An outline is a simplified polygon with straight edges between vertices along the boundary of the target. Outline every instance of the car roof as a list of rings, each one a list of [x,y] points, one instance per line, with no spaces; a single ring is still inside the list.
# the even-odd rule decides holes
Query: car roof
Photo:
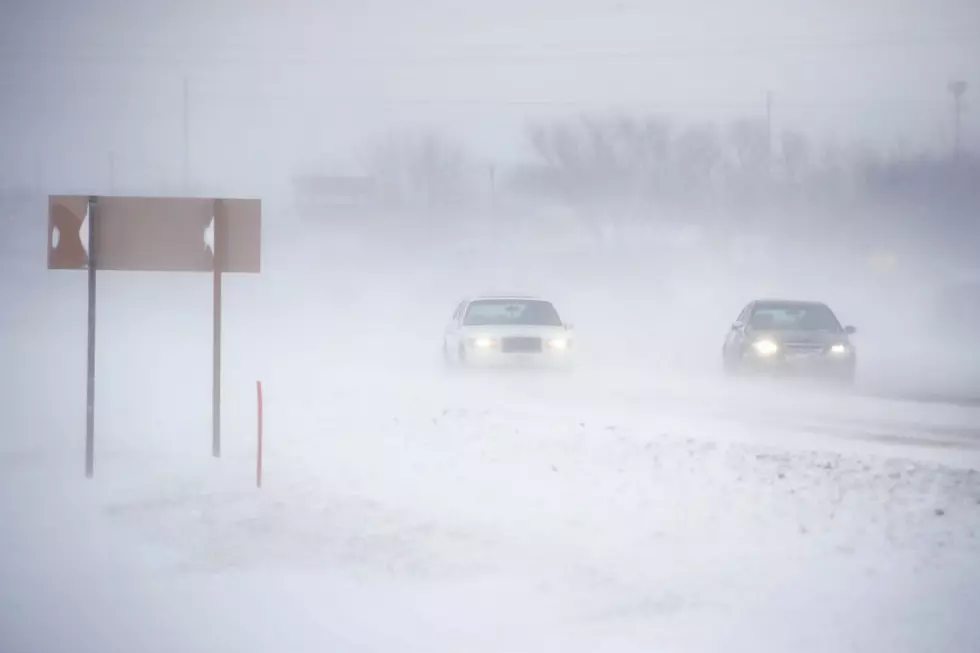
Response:
[[[469,298],[469,301],[486,300],[529,300],[546,301],[537,296],[516,294],[487,294],[485,295],[480,295]]]
[[[756,305],[783,306],[828,306],[824,302],[809,300],[800,300],[778,299],[768,298],[770,299],[758,299],[751,302]]]

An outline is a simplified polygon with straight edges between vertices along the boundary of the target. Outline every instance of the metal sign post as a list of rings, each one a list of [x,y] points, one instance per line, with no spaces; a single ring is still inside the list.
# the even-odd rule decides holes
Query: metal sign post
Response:
[[[256,470],[256,484],[257,488],[262,488],[263,458],[263,398],[261,381],[256,381],[257,399],[257,447]]]
[[[90,478],[94,477],[95,415],[95,359],[96,337],[96,284],[98,267],[96,258],[97,244],[97,197],[88,197],[86,210],[88,250],[87,258],[88,296],[87,345],[86,437],[85,460],[85,469],[86,477]]]
[[[219,199],[214,202],[212,230],[213,228],[213,329],[212,394],[212,455],[220,458],[221,450],[221,370],[222,348],[221,342],[222,328],[222,273],[223,261],[221,257],[225,245],[223,208]]]

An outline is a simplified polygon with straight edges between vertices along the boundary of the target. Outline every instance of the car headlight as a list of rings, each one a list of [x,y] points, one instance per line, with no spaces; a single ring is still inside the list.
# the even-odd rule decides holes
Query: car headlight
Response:
[[[849,349],[847,345],[842,343],[838,343],[830,346],[830,352],[835,355],[845,355],[849,353]]]
[[[753,343],[752,347],[756,353],[762,356],[771,356],[775,354],[779,351],[778,345],[774,342],[770,340],[761,340]]]
[[[487,349],[495,347],[497,344],[497,340],[490,338],[484,337],[480,337],[482,338],[477,338],[472,341],[473,347],[480,349]]]
[[[562,338],[555,338],[547,341],[548,347],[553,349],[560,350],[565,350],[569,348],[570,344],[569,340]]]

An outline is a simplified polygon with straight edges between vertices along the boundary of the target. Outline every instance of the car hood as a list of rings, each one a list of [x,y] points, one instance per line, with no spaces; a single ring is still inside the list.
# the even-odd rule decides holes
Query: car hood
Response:
[[[516,337],[539,337],[543,339],[569,336],[570,332],[564,327],[521,325],[489,325],[485,326],[465,326],[462,330],[464,337],[476,338],[481,337],[495,338]]]
[[[780,344],[790,343],[831,345],[839,343],[849,343],[848,334],[841,332],[819,331],[792,331],[776,330],[770,331],[762,330],[754,331],[747,335],[754,340],[765,339],[772,340]]]

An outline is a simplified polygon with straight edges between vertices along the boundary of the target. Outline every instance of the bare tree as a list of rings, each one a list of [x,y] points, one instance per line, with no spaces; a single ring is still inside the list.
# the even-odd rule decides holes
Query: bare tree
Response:
[[[728,129],[728,140],[733,150],[740,169],[750,174],[758,174],[765,170],[768,164],[769,155],[768,148],[768,128],[765,122],[760,120],[743,119],[735,122]]]
[[[800,132],[789,130],[785,130],[781,136],[781,151],[784,165],[787,176],[791,181],[796,181],[801,171],[806,164],[808,159],[809,151],[808,144],[805,137]]]
[[[567,197],[630,197],[638,194],[646,187],[650,187],[651,175],[662,174],[669,148],[669,130],[663,122],[653,118],[641,120],[630,117],[597,117],[589,116],[577,120],[533,125],[528,128],[528,141],[543,170],[539,173],[549,180],[548,187],[561,188]]]
[[[593,191],[596,180],[595,170],[599,167],[593,157],[597,135],[588,131],[585,121],[573,122],[562,121],[550,124],[534,124],[528,130],[529,140],[533,151],[540,159],[544,167],[542,174],[544,185],[570,197],[579,198]]]
[[[443,136],[432,132],[422,132],[415,134],[389,134],[376,142],[370,153],[368,167],[383,198],[389,202],[404,206],[422,206],[434,209],[458,206],[469,198],[471,162],[463,147]]]
[[[705,199],[712,191],[715,173],[722,159],[722,149],[719,135],[715,127],[709,124],[701,124],[688,127],[675,139],[671,160],[671,164],[674,180],[675,195],[679,194],[684,195],[689,199]]]

